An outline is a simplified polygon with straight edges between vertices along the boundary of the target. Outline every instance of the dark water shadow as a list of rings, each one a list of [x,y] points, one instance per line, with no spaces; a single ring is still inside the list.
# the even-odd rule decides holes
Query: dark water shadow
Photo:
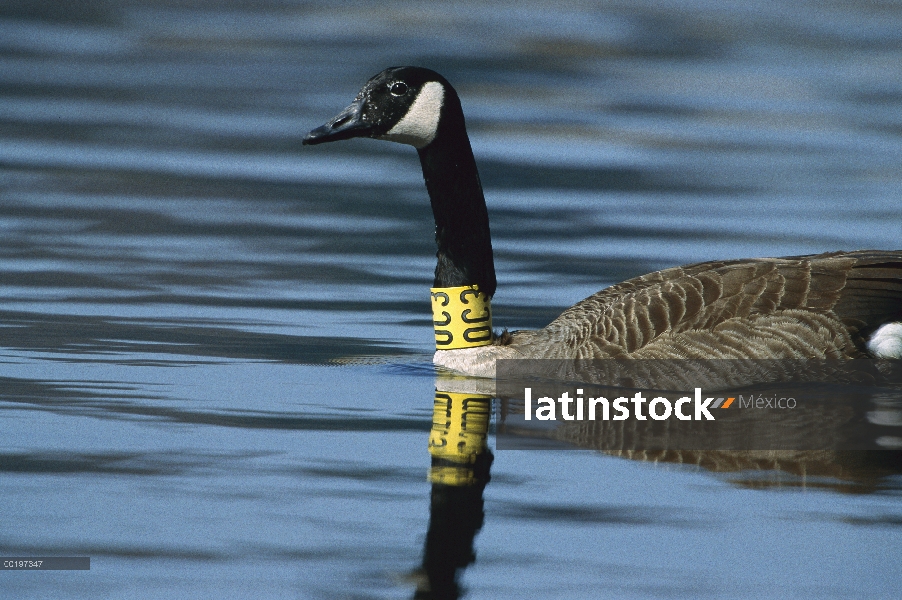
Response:
[[[350,413],[346,411],[338,415],[301,416],[295,413],[232,410],[214,411],[190,410],[191,404],[166,396],[152,396],[138,390],[135,384],[81,381],[43,381],[5,377],[0,379],[0,410],[38,410],[62,414],[88,416],[96,418],[127,420],[154,420],[177,423],[246,429],[328,431],[427,431],[429,425],[413,417],[382,417],[360,412]]]
[[[135,359],[128,356],[138,352],[185,357],[260,360],[298,364],[328,364],[359,357],[400,356],[416,354],[398,344],[366,339],[291,335],[245,331],[223,327],[221,321],[200,322],[186,319],[119,319],[112,317],[83,316],[1,311],[0,316],[7,327],[0,331],[3,335],[2,345],[10,349],[45,352],[60,355],[60,360],[77,361],[79,356],[90,354],[118,355],[105,358],[110,362],[134,364]],[[91,357],[89,362],[101,362],[105,359]]]
[[[521,521],[531,521],[570,525],[579,527],[612,525],[641,526],[698,527],[711,522],[694,519],[689,516],[690,512],[671,509],[663,511],[658,507],[649,507],[626,505],[560,505],[539,503],[501,502],[492,505],[492,516]]]

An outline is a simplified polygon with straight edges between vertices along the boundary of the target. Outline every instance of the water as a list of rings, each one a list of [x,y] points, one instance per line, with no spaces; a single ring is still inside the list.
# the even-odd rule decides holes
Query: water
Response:
[[[466,598],[898,597],[902,480],[891,469],[831,464],[818,477],[775,471],[739,474],[574,451],[496,451],[489,485],[463,488],[457,501],[426,481],[434,388],[427,292],[433,267],[432,220],[413,150],[368,140],[301,149],[302,135],[343,109],[366,79],[388,65],[419,64],[441,71],[460,90],[489,206],[499,279],[495,325],[516,328],[542,327],[565,307],[611,283],[666,266],[709,259],[902,246],[902,7],[895,3],[636,2],[536,4],[489,2],[346,4],[307,2],[133,2],[11,3],[0,6],[0,382],[1,555],[91,555],[90,572],[3,572],[4,597],[112,598],[187,597],[404,598],[423,587],[424,546],[477,554],[457,572]]]

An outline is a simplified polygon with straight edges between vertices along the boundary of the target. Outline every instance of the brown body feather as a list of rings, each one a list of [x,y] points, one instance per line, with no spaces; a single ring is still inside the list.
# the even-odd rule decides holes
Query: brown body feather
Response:
[[[545,328],[539,331],[515,332],[506,340],[517,356],[535,358],[857,358],[869,356],[865,344],[867,336],[884,323],[902,318],[902,251],[856,251],[806,256],[710,262],[666,269],[620,283],[599,292],[572,306]]]

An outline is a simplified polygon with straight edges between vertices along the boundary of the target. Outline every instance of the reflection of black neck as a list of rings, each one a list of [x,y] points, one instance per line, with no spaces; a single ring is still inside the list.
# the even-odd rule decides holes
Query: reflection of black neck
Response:
[[[470,465],[476,482],[472,485],[459,486],[438,484],[432,486],[429,528],[427,532],[423,560],[423,570],[428,581],[428,589],[418,589],[414,596],[415,600],[455,600],[460,597],[458,581],[462,570],[475,561],[474,540],[484,522],[484,490],[490,478],[490,469],[494,455],[487,449],[476,456],[475,464]]]
[[[449,88],[445,98],[438,130],[434,141],[419,151],[424,178],[430,198],[436,224],[437,262],[433,287],[449,287],[476,285],[490,297],[495,293],[496,283],[487,209],[473,154],[466,131],[462,109],[457,95]]]

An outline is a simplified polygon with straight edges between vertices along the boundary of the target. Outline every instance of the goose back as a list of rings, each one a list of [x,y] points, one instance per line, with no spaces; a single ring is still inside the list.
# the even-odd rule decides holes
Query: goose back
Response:
[[[708,262],[667,269],[625,281],[601,291],[570,307],[543,330],[513,334],[508,343],[518,350],[533,349],[515,354],[535,358],[852,358],[867,356],[866,337],[882,324],[902,317],[902,251],[857,251],[793,257]]]

